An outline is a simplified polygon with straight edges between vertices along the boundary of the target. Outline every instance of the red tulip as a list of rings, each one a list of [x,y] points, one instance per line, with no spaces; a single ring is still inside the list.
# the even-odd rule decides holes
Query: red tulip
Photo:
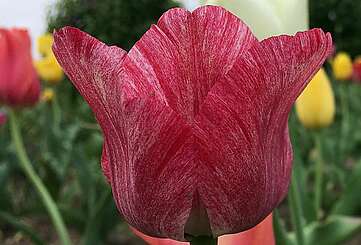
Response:
[[[357,57],[359,58],[356,58],[353,64],[353,80],[356,82],[361,82],[361,57]]]
[[[76,87],[92,108],[104,134],[104,153],[102,165],[112,187],[113,195],[119,210],[129,224],[147,235],[185,241],[185,234],[219,236],[243,231],[253,227],[270,214],[286,194],[289,182],[292,158],[292,152],[287,125],[288,114],[295,100],[325,60],[332,48],[331,36],[318,29],[300,33],[293,37],[285,36],[273,37],[260,42],[253,35],[247,26],[235,16],[221,7],[205,6],[191,12],[179,8],[168,11],[135,45],[128,54],[120,48],[107,46],[96,39],[74,28],[66,27],[55,33],[54,52],[59,62]]]
[[[40,93],[40,84],[33,66],[31,54],[31,45],[30,38],[27,31],[23,29],[4,29],[0,28],[0,103],[6,104],[10,106],[30,106],[34,104],[38,101]]]
[[[253,228],[247,231],[238,234],[222,236],[219,240],[218,244],[221,245],[261,245],[259,244],[266,245],[274,245],[275,241],[273,232],[272,215],[269,215],[266,219],[259,224]],[[150,245],[189,245],[189,243],[184,242],[180,242],[173,240],[167,239],[163,239],[155,238],[145,235],[133,228],[132,227],[133,232],[140,237]]]

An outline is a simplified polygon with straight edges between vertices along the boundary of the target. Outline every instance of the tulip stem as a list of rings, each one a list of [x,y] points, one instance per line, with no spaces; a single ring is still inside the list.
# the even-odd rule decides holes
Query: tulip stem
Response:
[[[343,85],[343,83],[341,87],[340,85],[340,92],[341,112],[342,116],[341,125],[341,133],[339,143],[339,155],[338,153],[339,158],[338,159],[341,164],[346,155],[345,152],[347,149],[346,145],[347,145],[346,141],[349,133],[349,124],[350,126],[349,117],[349,111],[348,96],[349,98],[348,91],[348,85]]]
[[[211,237],[207,236],[201,236],[197,237],[193,237],[190,242],[190,245],[217,245],[217,243],[218,239],[216,238]]]
[[[70,245],[71,243],[67,230],[64,223],[57,206],[43,183],[40,178],[36,173],[29,159],[25,150],[21,134],[18,126],[17,119],[15,112],[9,109],[10,121],[10,127],[11,135],[19,161],[21,167],[36,189],[39,195],[51,218],[55,228],[63,245]]]
[[[292,175],[290,188],[289,199],[292,223],[294,228],[297,242],[297,245],[303,245],[305,244],[304,240],[303,223],[303,212],[301,204],[301,200],[299,194],[299,190],[298,183],[296,177],[296,175],[293,171]]]
[[[317,159],[315,173],[315,184],[314,188],[315,196],[314,202],[316,215],[317,215],[317,218],[320,218],[321,214],[322,202],[322,193],[323,179],[324,167],[324,163],[322,155],[322,149],[321,138],[319,134],[318,133],[320,132],[316,132],[315,139],[317,154]]]

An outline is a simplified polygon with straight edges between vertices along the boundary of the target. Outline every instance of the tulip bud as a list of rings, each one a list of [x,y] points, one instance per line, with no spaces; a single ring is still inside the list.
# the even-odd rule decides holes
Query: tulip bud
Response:
[[[357,57],[354,62],[353,65],[353,80],[356,82],[361,82],[361,57]]]
[[[7,105],[20,107],[33,105],[37,102],[40,94],[40,83],[38,79],[32,62],[30,38],[27,31],[23,29],[0,29],[0,102]]]
[[[352,60],[350,56],[345,52],[341,52],[337,54],[336,55],[332,63],[332,67],[334,76],[337,80],[347,80],[351,78],[352,76],[353,69],[352,64]]]
[[[53,89],[49,88],[45,89],[42,93],[41,97],[41,101],[46,102],[51,102],[54,98],[55,94]]]
[[[299,119],[303,125],[307,128],[317,128],[326,127],[330,125],[333,121],[335,113],[335,103],[333,91],[331,86],[330,81],[324,69],[320,69],[303,92],[299,97],[296,102],[296,111]]]

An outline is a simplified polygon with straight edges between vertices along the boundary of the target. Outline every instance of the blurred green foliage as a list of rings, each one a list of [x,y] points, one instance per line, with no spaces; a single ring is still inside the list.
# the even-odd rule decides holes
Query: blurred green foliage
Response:
[[[177,6],[174,1],[168,0],[100,0],[65,0],[57,2],[56,10],[49,15],[49,23],[48,30],[51,32],[56,29],[69,25],[79,28],[98,38],[109,45],[116,45],[124,49],[129,50],[133,45],[153,23],[155,23],[162,14],[171,7]]]
[[[361,231],[361,201],[360,197],[361,183],[361,132],[360,128],[361,122],[361,85],[337,81],[330,76],[336,100],[336,115],[334,123],[329,127],[317,130],[305,129],[298,120],[295,111],[290,114],[289,125],[294,154],[293,171],[293,177],[298,186],[298,194],[300,198],[300,204],[304,219],[305,244],[332,244],[336,245],[343,244]],[[322,186],[322,195],[321,214],[316,214],[313,204],[315,196],[314,187],[316,168],[316,163],[320,160],[324,161],[324,178]],[[279,209],[286,224],[287,231],[294,230],[289,214],[290,193]],[[288,245],[297,245],[294,232],[288,233],[288,238],[282,237],[286,231],[277,226],[276,235],[281,236],[280,240],[287,240],[281,244]],[[320,141],[321,149],[316,146],[317,137]]]
[[[310,8],[310,27],[320,27],[325,30],[332,33],[335,44],[338,51],[345,51],[349,53],[353,56],[361,55],[361,1],[357,0],[309,0]]]

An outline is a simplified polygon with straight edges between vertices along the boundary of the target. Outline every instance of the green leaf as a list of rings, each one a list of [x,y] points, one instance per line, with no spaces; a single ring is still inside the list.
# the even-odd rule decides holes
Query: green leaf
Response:
[[[303,215],[306,222],[307,223],[309,223],[317,219],[317,215],[314,208],[312,200],[308,194],[306,188],[303,188],[307,186],[308,180],[309,171],[305,168],[304,163],[301,158],[299,153],[295,150],[294,155],[293,171],[292,178],[295,178],[295,181],[299,187],[303,187],[302,188],[298,188],[298,190],[302,207]]]
[[[361,197],[359,193],[360,193],[361,187],[361,160],[360,160],[355,167],[355,168],[352,175],[351,175],[350,179],[346,185],[346,189],[344,190],[343,194],[339,200],[334,206],[331,213],[334,214],[350,215],[354,215],[358,214],[361,209]]]
[[[281,218],[277,209],[273,211],[273,226],[276,244],[279,245],[293,245],[295,244],[292,240],[288,238],[286,229],[285,228]]]
[[[102,238],[107,236],[103,233],[111,229],[102,229],[109,225],[110,223],[111,227],[114,223],[114,219],[112,220],[108,218],[108,214],[109,210],[114,210],[113,217],[117,217],[117,212],[115,208],[108,208],[109,203],[112,203],[112,194],[109,188],[104,190],[104,191],[97,200],[97,202],[94,206],[93,212],[89,215],[84,234],[82,235],[81,244],[88,245],[95,245],[100,243]]]
[[[5,210],[10,209],[11,205],[9,193],[7,188],[0,188],[0,208],[1,210]],[[6,186],[7,181],[10,175],[9,176],[9,172],[10,172],[7,164],[5,163],[1,163],[0,161],[0,186]]]
[[[331,216],[328,220],[323,223],[313,223],[305,229],[306,235],[306,244],[311,245],[317,244],[318,245],[335,245],[342,244],[350,239],[361,230],[361,218],[357,218],[344,216]]]
[[[38,245],[45,245],[45,242],[41,240],[41,238],[37,235],[35,231],[34,231],[29,227],[20,221],[15,217],[8,213],[1,211],[0,212],[0,222],[1,220],[3,221],[7,224],[12,226],[19,231],[20,231],[25,235],[26,235],[32,240],[33,244]]]

